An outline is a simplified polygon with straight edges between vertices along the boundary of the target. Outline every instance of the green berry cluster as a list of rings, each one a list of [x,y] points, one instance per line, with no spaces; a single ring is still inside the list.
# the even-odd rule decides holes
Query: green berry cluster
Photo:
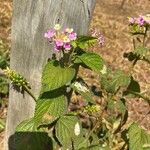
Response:
[[[17,86],[22,87],[20,88],[26,87],[30,89],[31,88],[29,84],[23,76],[13,70],[11,70],[11,69],[7,67],[4,71],[5,75],[11,80],[12,84]]]
[[[84,112],[90,114],[88,115],[92,115],[92,114],[97,112],[100,111],[100,106],[98,105],[88,105],[84,108]]]

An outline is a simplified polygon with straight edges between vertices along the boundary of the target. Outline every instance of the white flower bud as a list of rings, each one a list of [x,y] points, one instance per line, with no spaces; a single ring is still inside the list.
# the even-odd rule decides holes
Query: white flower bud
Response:
[[[82,83],[77,82],[76,81],[74,85],[77,89],[78,90],[82,92],[88,92],[90,90],[86,89],[88,88],[82,85],[80,84]]]
[[[99,71],[103,74],[106,74],[107,72],[107,70],[106,65],[103,65],[103,67],[101,71]]]
[[[55,30],[60,30],[61,27],[60,24],[56,24],[54,27]]]
[[[74,132],[77,137],[80,133],[80,126],[78,122],[75,124]]]

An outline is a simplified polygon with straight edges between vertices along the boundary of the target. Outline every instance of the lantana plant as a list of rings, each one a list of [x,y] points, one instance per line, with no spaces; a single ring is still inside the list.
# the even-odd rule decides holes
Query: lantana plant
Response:
[[[26,91],[35,99],[36,103],[35,113],[33,118],[26,120],[19,124],[16,130],[16,142],[15,149],[20,150],[88,150],[145,150],[150,148],[150,137],[144,130],[139,127],[137,123],[128,123],[128,112],[126,104],[126,100],[133,96],[137,96],[148,101],[150,100],[148,97],[140,93],[140,87],[138,83],[132,76],[132,70],[127,74],[121,70],[117,69],[115,71],[107,67],[107,65],[101,56],[88,50],[92,46],[93,46],[98,42],[101,47],[104,43],[104,38],[100,33],[95,30],[92,30],[92,36],[80,36],[71,28],[67,28],[62,31],[61,26],[57,23],[54,28],[47,31],[44,36],[53,46],[53,51],[58,57],[52,57],[43,68],[42,77],[41,81],[42,85],[39,97],[36,99],[31,92],[29,84],[26,80],[16,73],[7,69],[6,72],[14,85],[20,86]],[[150,27],[149,16],[140,16],[137,18],[129,18],[129,24],[130,30],[133,36],[137,41],[133,40],[135,50],[123,55],[131,61],[133,61],[131,70],[139,59],[149,62],[148,57],[149,49],[146,44]],[[79,76],[79,69],[80,67],[92,70],[94,72],[98,75],[98,79],[100,84],[100,91],[96,92]],[[76,107],[73,107],[72,96],[75,94],[82,97],[83,103]],[[96,96],[99,100],[98,102],[92,97]]]

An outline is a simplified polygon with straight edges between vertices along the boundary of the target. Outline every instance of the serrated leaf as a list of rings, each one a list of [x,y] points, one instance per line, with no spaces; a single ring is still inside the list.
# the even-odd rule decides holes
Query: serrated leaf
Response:
[[[130,83],[127,88],[127,89],[124,93],[124,95],[129,95],[131,97],[135,97],[135,95],[131,93],[134,92],[140,93],[140,87],[139,83],[135,80],[133,79],[135,78],[131,77]]]
[[[107,105],[109,112],[110,110],[111,115],[108,116],[108,118],[109,122],[113,123],[117,121],[115,120],[118,120],[118,115],[121,117],[122,121],[125,121],[126,118],[125,118],[127,114],[127,109],[125,105],[125,101],[124,103],[123,99],[119,99],[115,100],[114,99],[110,97],[109,99],[108,97],[108,105]]]
[[[11,142],[13,143],[11,148],[17,150],[49,150],[53,149],[51,138],[49,137],[47,133],[43,132],[16,132],[9,140],[10,144]]]
[[[101,84],[102,88],[104,88],[107,92],[111,93],[115,93],[118,89],[118,88],[126,86],[128,86],[130,82],[130,77],[123,72],[124,71],[118,70],[113,73],[111,70],[108,74],[103,75],[101,79]]]
[[[93,99],[94,94],[93,93],[89,91],[90,92],[83,92],[78,90],[77,92],[84,98],[87,102],[95,104],[95,101]]]
[[[8,67],[8,63],[6,58],[2,56],[0,56],[0,68],[4,69],[4,67],[5,69],[7,65]]]
[[[78,121],[77,117],[73,116],[62,116],[57,122],[57,123],[55,127],[56,132],[56,136],[61,144],[62,144],[64,149],[70,147],[71,144],[71,140],[76,136],[74,132],[75,130],[75,126]]]
[[[121,121],[121,117],[117,117],[119,118],[116,118],[115,122],[113,124],[112,130],[113,128],[112,132],[115,133],[115,130],[116,132],[119,127],[120,127]]]
[[[93,100],[94,93],[93,95],[92,91],[89,90],[91,89],[87,89],[89,88],[84,85],[80,84],[80,82],[78,83],[82,86],[84,87],[80,87],[78,88],[74,85],[77,83],[72,84],[72,86],[71,86],[75,92],[76,92],[82,96],[86,101],[91,103],[95,103]],[[84,91],[84,89],[85,89],[85,90]]]
[[[124,86],[128,85],[130,81],[130,77],[123,72],[124,71],[118,70],[114,73],[114,80],[118,80],[117,81],[120,86]]]
[[[9,89],[7,80],[5,79],[7,78],[1,77],[0,78],[0,93],[5,94],[7,94]]]
[[[67,84],[68,82],[69,84],[74,77],[75,75],[75,69],[73,68],[66,68],[60,67],[60,66],[57,62],[51,61],[52,62],[48,62],[45,66],[42,74],[42,90],[40,91],[45,92],[46,92],[54,90],[59,88]]]
[[[81,134],[81,135],[73,139],[74,148],[78,150],[79,150],[88,146],[89,142],[90,141],[86,141],[84,136]]]
[[[97,145],[93,145],[91,146],[86,148],[80,149],[83,150],[111,150],[107,147],[108,146],[104,147]]]
[[[150,135],[145,132],[147,131],[145,131],[139,127],[136,123],[134,123],[130,126],[129,131],[129,149],[132,150],[146,150],[144,149],[149,148],[150,150]]]
[[[48,150],[53,149],[52,146],[51,139],[46,132],[44,132],[40,129],[38,129],[35,123],[34,117],[30,119],[26,120],[22,122],[17,126],[15,134],[12,136],[11,137],[9,141],[12,142],[13,140],[13,148],[17,150]]]
[[[92,46],[97,42],[97,38],[89,36],[79,36],[77,40],[74,42],[76,42],[76,46],[77,46],[82,49],[86,49]]]
[[[90,147],[89,150],[111,150],[107,147],[97,146],[92,146],[94,147]]]
[[[91,53],[87,52],[89,53],[84,53],[80,56],[77,57],[77,61],[74,62],[77,63],[81,63],[81,62],[92,70],[101,73],[99,72],[103,69],[104,63],[104,62],[102,58],[102,57],[97,54],[93,53]]]
[[[90,141],[91,145],[98,145],[100,140],[97,134],[93,133],[93,135],[92,133],[90,138],[93,138],[89,140],[92,140]]]
[[[0,119],[0,132],[4,130],[5,128],[5,124],[4,120]]]
[[[62,95],[62,96],[57,97],[49,99],[45,98],[42,98],[37,101],[36,109],[34,118],[37,123],[47,123],[53,121],[59,117],[65,114],[67,110],[67,99],[66,101],[65,96]]]
[[[119,99],[116,104],[116,108],[124,115],[127,109],[125,104],[124,99]]]
[[[137,47],[134,51],[134,53],[137,53],[135,54],[140,55],[140,57],[146,56],[146,55],[149,50],[148,48],[143,46],[144,45],[141,45]]]
[[[27,120],[25,120],[18,125],[16,129],[17,132],[24,132],[28,131],[30,132],[37,131],[35,132],[39,131],[37,129],[37,125],[36,127],[35,122],[33,118]]]

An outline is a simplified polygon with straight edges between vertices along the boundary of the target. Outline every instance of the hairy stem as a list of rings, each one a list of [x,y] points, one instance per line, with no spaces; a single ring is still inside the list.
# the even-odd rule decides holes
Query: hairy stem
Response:
[[[36,98],[29,88],[25,85],[23,87],[26,92],[33,98],[36,103],[37,101],[37,99]]]
[[[143,46],[145,46],[145,41],[147,36],[147,32],[148,28],[146,26],[145,29],[143,40]]]
[[[92,129],[89,133],[84,141],[84,142],[88,141],[88,140],[94,131],[95,131],[101,120],[101,118],[100,116],[97,120],[97,121]]]
[[[144,99],[144,100],[148,101],[149,104],[150,102],[150,98],[140,93],[128,90],[127,89],[128,92],[136,96],[140,96],[139,97]]]

